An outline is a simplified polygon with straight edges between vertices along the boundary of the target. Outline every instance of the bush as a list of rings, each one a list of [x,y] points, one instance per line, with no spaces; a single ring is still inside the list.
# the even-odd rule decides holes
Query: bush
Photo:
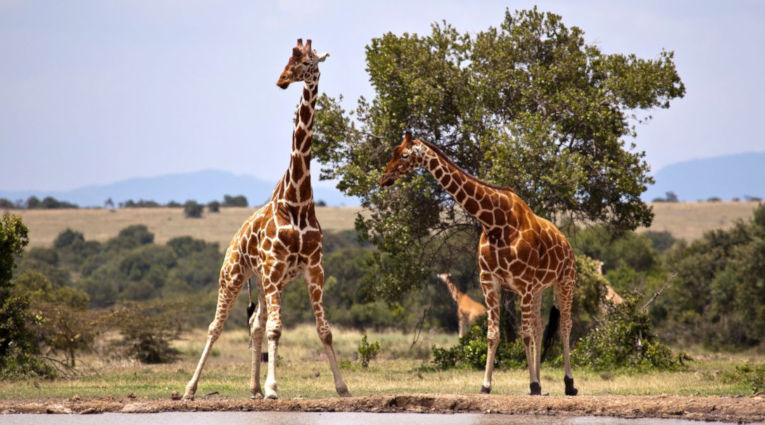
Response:
[[[748,364],[737,366],[736,365],[734,370],[725,372],[722,375],[722,381],[726,383],[737,383],[749,387],[754,395],[765,390],[765,362],[758,365],[754,364]]]
[[[227,207],[247,207],[248,203],[246,197],[242,195],[235,196],[231,196],[226,194],[223,201],[222,206]]]
[[[211,213],[218,213],[220,209],[220,202],[216,201],[212,201],[208,203],[208,211]]]
[[[184,214],[186,218],[201,218],[203,211],[203,206],[195,201],[189,199],[184,205]]]
[[[171,341],[179,336],[181,331],[180,321],[181,305],[160,302],[142,303],[126,303],[111,312],[101,320],[105,325],[119,331],[123,339],[112,344],[115,349],[121,350],[125,356],[136,359],[143,363],[168,363],[176,360],[180,352],[170,346]]]
[[[598,370],[625,368],[632,368],[642,371],[650,369],[669,370],[683,369],[686,361],[691,359],[684,353],[673,354],[670,348],[658,341],[653,332],[648,316],[642,309],[638,307],[639,299],[633,295],[624,295],[624,303],[617,305],[609,304],[604,321],[581,339],[572,353],[572,362],[577,365],[589,367]]]
[[[480,370],[485,369],[487,356],[488,344],[486,336],[487,332],[487,317],[483,316],[460,338],[458,344],[449,348],[432,347],[433,358],[432,362],[436,368],[444,370],[457,367],[465,367]],[[512,341],[506,341],[502,332],[495,357],[495,367],[521,368],[526,366],[525,347],[519,338]]]
[[[361,364],[363,368],[368,368],[370,361],[375,359],[380,350],[380,344],[377,340],[371,344],[368,343],[366,334],[364,334],[358,347],[358,352],[360,356]]]

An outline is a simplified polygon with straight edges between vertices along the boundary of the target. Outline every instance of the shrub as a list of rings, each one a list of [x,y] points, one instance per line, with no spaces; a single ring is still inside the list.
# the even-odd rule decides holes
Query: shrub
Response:
[[[735,369],[731,371],[727,371],[722,374],[722,380],[726,383],[738,383],[749,387],[754,395],[765,390],[765,362],[758,365],[748,364],[735,366]]]
[[[366,369],[369,365],[370,361],[375,359],[380,350],[380,343],[376,341],[370,344],[368,343],[366,334],[364,334],[358,347],[358,351],[360,358],[362,367]]]
[[[445,370],[456,367],[465,367],[480,370],[485,368],[488,346],[486,337],[487,331],[487,320],[485,316],[478,320],[459,340],[458,344],[449,348],[432,347],[433,358],[432,363],[439,369]],[[526,367],[525,346],[519,338],[512,341],[506,341],[502,333],[495,357],[495,366],[514,368]]]
[[[184,214],[186,218],[201,218],[203,211],[203,206],[195,201],[189,199],[184,205]]]
[[[128,357],[136,359],[143,363],[166,363],[174,361],[181,352],[170,346],[171,341],[179,336],[181,330],[179,314],[182,306],[168,303],[154,302],[145,304],[133,303],[125,303],[100,320],[107,326],[116,329],[122,335],[122,340],[113,343],[113,347],[119,350]]]
[[[623,368],[633,368],[641,371],[651,369],[670,370],[683,369],[686,361],[691,359],[685,353],[681,352],[676,355],[665,345],[658,341],[653,332],[649,317],[644,310],[638,307],[639,299],[633,295],[624,295],[624,303],[617,305],[609,304],[604,321],[580,340],[572,353],[572,362],[577,365],[590,367],[596,370],[601,370]]]

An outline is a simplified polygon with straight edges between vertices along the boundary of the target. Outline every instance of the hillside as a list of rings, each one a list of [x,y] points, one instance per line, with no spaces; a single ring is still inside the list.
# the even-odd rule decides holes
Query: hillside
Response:
[[[68,227],[83,233],[87,240],[105,241],[130,224],[145,224],[155,236],[155,241],[161,244],[174,237],[188,235],[220,244],[221,248],[225,247],[246,218],[254,212],[256,208],[222,208],[220,213],[212,214],[206,212],[201,219],[186,219],[181,208],[146,208],[142,209],[119,209],[112,211],[105,209],[53,210],[13,210],[12,213],[20,214],[30,229],[30,246],[50,246],[57,235]],[[758,202],[705,202],[701,203],[654,203],[655,219],[650,229],[643,228],[638,230],[670,231],[675,237],[690,240],[698,238],[706,231],[718,228],[728,228],[738,219],[748,219]],[[317,207],[317,215],[324,231],[333,231],[353,229],[356,215],[363,210],[359,207]]]
[[[702,201],[715,197],[725,200],[731,200],[735,198],[745,200],[747,196],[765,199],[765,152],[751,152],[741,154],[686,161],[672,164],[658,170],[654,177],[656,183],[643,194],[642,199],[648,201],[658,198],[664,198],[667,192],[674,192],[681,201]]]
[[[218,170],[204,170],[195,172],[171,174],[158,176],[133,178],[103,185],[90,185],[66,191],[47,191],[39,190],[5,191],[0,188],[0,197],[15,201],[19,199],[27,200],[31,195],[40,198],[51,196],[56,199],[73,203],[83,207],[102,207],[107,199],[111,198],[115,205],[128,200],[151,200],[164,204],[173,201],[183,203],[188,200],[195,200],[204,204],[214,200],[221,201],[226,194],[246,196],[250,205],[259,205],[269,199],[277,181],[265,181],[249,175],[240,175]],[[357,199],[347,197],[326,182],[313,185],[315,201],[321,200],[332,206],[352,206],[360,204]]]

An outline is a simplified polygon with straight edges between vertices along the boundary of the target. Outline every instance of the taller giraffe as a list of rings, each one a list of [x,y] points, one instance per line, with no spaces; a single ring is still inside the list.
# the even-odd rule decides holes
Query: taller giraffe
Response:
[[[490,393],[496,351],[499,340],[499,319],[501,290],[512,290],[519,294],[522,316],[521,335],[525,345],[530,377],[530,394],[541,395],[540,374],[542,327],[541,308],[542,290],[553,285],[557,307],[560,311],[560,327],[563,344],[565,395],[576,395],[569,359],[569,337],[572,325],[571,311],[576,273],[574,252],[564,236],[551,222],[535,215],[525,202],[508,188],[485,183],[461,169],[435,145],[421,140],[413,140],[411,134],[407,132],[401,144],[396,147],[381,179],[381,186],[391,185],[401,176],[419,167],[426,168],[463,208],[480,223],[483,229],[478,250],[481,286],[488,309],[488,348],[486,368],[481,393]]]
[[[252,343],[252,362],[250,388],[253,398],[263,397],[260,385],[260,365],[262,340],[265,332],[268,340],[268,367],[265,385],[265,398],[277,399],[277,383],[275,373],[278,345],[282,329],[280,296],[284,286],[301,272],[305,278],[316,320],[317,331],[326,353],[333,376],[337,393],[342,396],[350,395],[340,373],[332,343],[332,335],[324,311],[322,299],[323,295],[324,273],[322,263],[322,233],[315,213],[310,174],[311,145],[314,110],[318,92],[319,71],[318,64],[326,59],[328,53],[317,55],[311,47],[311,39],[303,46],[302,39],[298,39],[287,64],[276,84],[284,90],[293,82],[304,81],[300,104],[296,116],[292,140],[292,151],[289,167],[276,187],[270,200],[247,220],[233,238],[227,250],[220,274],[218,298],[215,318],[210,325],[206,344],[194,374],[186,387],[184,399],[193,399],[200,375],[212,346],[217,339],[244,283],[253,275],[258,276],[258,304],[256,313],[249,320]]]
[[[458,336],[461,337],[469,330],[469,326],[475,322],[480,317],[486,314],[486,308],[482,305],[476,302],[468,295],[457,288],[451,280],[449,273],[442,273],[437,276],[447,287],[451,296],[457,304]]]

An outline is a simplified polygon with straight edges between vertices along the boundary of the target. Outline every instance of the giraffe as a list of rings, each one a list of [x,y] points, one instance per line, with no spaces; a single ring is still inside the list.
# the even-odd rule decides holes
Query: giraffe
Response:
[[[472,298],[458,289],[451,280],[449,273],[442,273],[437,276],[447,287],[451,296],[457,304],[458,332],[459,337],[462,337],[468,329],[470,325],[474,323],[478,318],[486,314],[486,308],[472,299]]]
[[[605,300],[617,305],[623,303],[624,301],[622,297],[608,284],[604,283],[606,291],[605,296],[604,295]],[[596,272],[599,276],[604,277],[602,270],[604,263],[600,260],[595,260],[597,264],[597,268]],[[605,305],[602,305],[601,312],[605,313]]]
[[[303,46],[302,39],[298,39],[287,64],[276,84],[284,90],[293,82],[304,81],[302,96],[296,115],[289,168],[275,188],[270,200],[245,221],[233,238],[227,250],[220,274],[218,300],[215,317],[209,327],[207,340],[197,367],[185,390],[184,400],[193,399],[200,375],[212,346],[222,332],[223,326],[244,283],[253,275],[258,277],[258,309],[249,319],[252,348],[252,360],[250,390],[253,398],[263,398],[260,385],[260,365],[263,336],[267,333],[268,347],[268,363],[264,398],[277,399],[277,382],[275,372],[279,339],[282,331],[280,296],[284,286],[301,272],[305,278],[316,322],[317,331],[330,365],[337,393],[342,396],[350,395],[340,373],[332,343],[332,333],[326,319],[322,300],[323,296],[324,273],[322,263],[322,233],[315,212],[310,175],[311,142],[314,110],[318,92],[319,71],[318,64],[326,59],[328,53],[318,55],[311,47],[311,39]]]
[[[574,252],[563,234],[549,221],[535,215],[525,202],[509,188],[484,183],[460,168],[438,146],[426,141],[413,138],[407,131],[401,144],[396,147],[380,181],[381,186],[390,186],[401,176],[421,167],[427,169],[433,176],[469,214],[479,222],[483,229],[478,249],[481,288],[488,308],[487,360],[481,393],[490,393],[494,361],[499,339],[499,319],[501,290],[513,290],[519,295],[522,315],[521,334],[524,343],[529,370],[531,395],[541,395],[540,372],[541,342],[542,338],[541,295],[543,289],[553,286],[557,307],[560,313],[560,328],[563,345],[565,395],[577,395],[570,367],[570,356],[569,338],[572,325],[571,312],[576,271]]]

